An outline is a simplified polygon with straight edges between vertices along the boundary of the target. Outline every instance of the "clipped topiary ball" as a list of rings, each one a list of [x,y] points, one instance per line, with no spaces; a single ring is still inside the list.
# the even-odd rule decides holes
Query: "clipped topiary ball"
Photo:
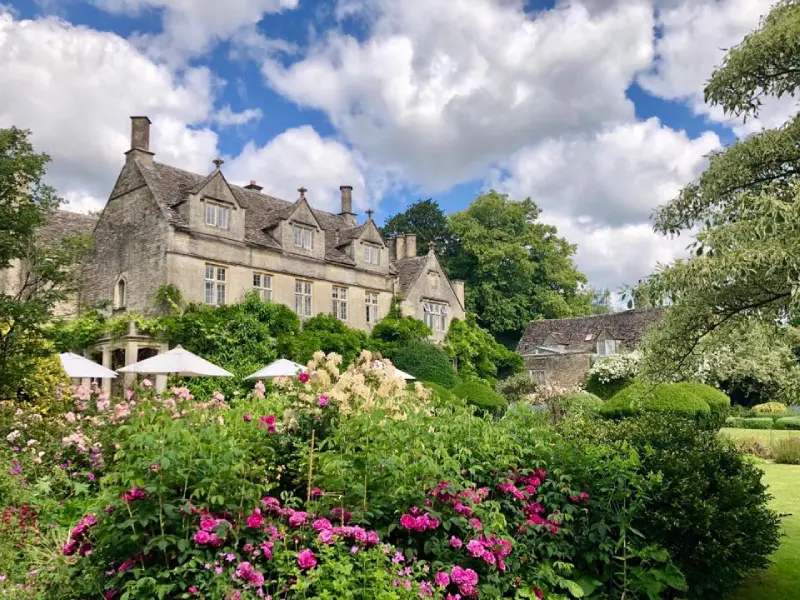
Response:
[[[504,397],[499,394],[489,387],[479,382],[465,382],[458,385],[451,390],[454,395],[465,400],[469,404],[477,407],[484,411],[492,413],[496,413],[500,412],[506,408],[508,404]]]
[[[568,395],[562,398],[559,402],[559,407],[568,414],[575,415],[596,416],[599,412],[600,408],[604,405],[604,401],[596,395],[586,391],[579,391]]]
[[[448,405],[465,406],[465,400],[455,395],[452,391],[437,383],[433,382],[429,382],[422,382],[423,386],[432,390],[434,398],[444,405]]]
[[[766,403],[760,404],[753,406],[751,410],[755,413],[763,413],[765,414],[786,412],[788,409],[787,405],[779,402],[768,402]]]
[[[645,412],[667,412],[681,414],[688,416],[709,415],[711,410],[707,402],[678,384],[656,384],[634,383],[616,394],[600,408],[600,415],[609,418],[618,418],[636,415]]]

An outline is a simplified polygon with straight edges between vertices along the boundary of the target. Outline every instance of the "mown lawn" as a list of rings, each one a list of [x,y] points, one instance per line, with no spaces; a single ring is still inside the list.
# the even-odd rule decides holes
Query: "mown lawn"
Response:
[[[733,596],[733,600],[800,600],[800,466],[765,463],[759,465],[765,473],[764,480],[773,496],[772,507],[780,513],[794,513],[783,519],[783,536],[779,550],[772,557],[774,564],[767,570],[753,574]],[[739,430],[734,429],[729,431],[763,434],[800,434],[798,431]]]
[[[767,444],[783,439],[792,437],[796,437],[800,438],[800,430],[776,430],[754,429],[728,428],[723,428],[720,433],[735,441],[744,439],[755,438]]]

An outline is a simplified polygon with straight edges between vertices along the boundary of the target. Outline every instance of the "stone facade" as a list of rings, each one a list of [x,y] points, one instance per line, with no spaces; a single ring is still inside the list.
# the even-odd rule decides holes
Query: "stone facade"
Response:
[[[83,268],[80,290],[73,306],[105,306],[110,314],[157,313],[156,293],[164,285],[176,285],[187,302],[232,303],[257,288],[265,299],[288,305],[304,319],[319,313],[334,313],[349,326],[367,331],[388,312],[393,295],[401,294],[403,313],[427,321],[435,331],[433,339],[442,340],[452,318],[464,318],[464,282],[449,281],[432,249],[426,256],[416,256],[416,237],[410,234],[384,241],[369,212],[366,222],[359,224],[352,210],[352,186],[341,186],[341,213],[333,214],[311,208],[302,187],[294,203],[265,194],[255,182],[241,188],[226,181],[219,160],[208,175],[195,174],[156,162],[149,146],[151,122],[145,117],[132,117],[131,147],[111,194],[94,228],[94,247]],[[140,353],[164,350],[133,331],[122,340],[102,342],[91,355],[110,368],[133,362]],[[56,222],[73,213],[59,213]]]
[[[648,328],[659,322],[664,309],[634,309],[611,314],[571,318],[533,321],[529,324],[518,345],[517,351],[522,357],[532,379],[538,382],[566,387],[583,386],[587,373],[593,362],[614,353],[633,351],[642,340]]]

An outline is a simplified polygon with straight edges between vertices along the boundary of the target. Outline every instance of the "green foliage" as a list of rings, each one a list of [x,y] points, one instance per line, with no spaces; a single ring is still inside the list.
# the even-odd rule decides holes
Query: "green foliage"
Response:
[[[155,298],[158,307],[163,314],[180,314],[185,308],[186,304],[179,288],[173,284],[161,285],[156,293]]]
[[[321,314],[304,321],[301,333],[292,339],[292,360],[305,365],[318,350],[327,353],[334,352],[341,355],[345,366],[350,364],[355,358],[367,345],[367,334],[362,331],[347,327],[342,321],[331,315]]]
[[[424,342],[434,333],[423,321],[410,317],[403,317],[398,310],[392,312],[374,326],[371,333],[369,342],[370,348],[386,354],[390,353],[393,348],[416,342]]]
[[[747,418],[745,417],[728,417],[725,421],[725,426],[730,427],[748,429],[771,429],[775,428],[773,419],[768,417]]]
[[[697,346],[709,336],[724,342],[735,332],[747,331],[754,323],[769,326],[798,317],[798,297],[793,286],[800,259],[800,205],[797,201],[800,166],[800,115],[796,115],[779,129],[765,130],[731,144],[711,155],[708,167],[698,180],[685,187],[677,197],[659,209],[655,227],[663,233],[692,235],[699,228],[693,247],[695,256],[690,260],[680,260],[653,273],[641,287],[651,297],[673,301],[662,325],[654,331],[651,349],[664,379],[703,358],[704,352]],[[727,114],[755,117],[764,96],[794,96],[800,83],[796,66],[800,60],[800,46],[797,41],[800,30],[800,4],[795,1],[779,2],[763,20],[760,27],[728,52],[721,65],[714,71],[706,88],[706,101],[713,106],[720,106]],[[763,395],[748,404],[765,401],[777,397]],[[761,360],[761,354],[749,348],[753,361]],[[739,401],[732,389],[724,386],[735,403]]]
[[[477,382],[463,382],[452,388],[452,393],[456,396],[465,400],[470,405],[475,406],[487,413],[500,413],[509,405],[505,398],[484,384]]]
[[[800,416],[792,416],[788,417],[782,417],[776,420],[775,422],[780,428],[790,430],[800,430]]]
[[[800,438],[794,437],[778,440],[773,446],[773,454],[775,462],[779,464],[800,465]]]
[[[507,377],[522,370],[523,366],[522,358],[515,352],[498,343],[487,330],[483,329],[476,323],[473,315],[467,315],[467,320],[453,319],[445,339],[444,347],[447,353],[457,366],[459,376],[464,379],[478,378],[494,384],[497,378]]]
[[[759,404],[752,407],[752,413],[782,413],[786,412],[788,407],[784,404],[779,402],[766,402],[768,403]]]
[[[631,525],[645,538],[665,547],[685,576],[688,584],[687,598],[717,600],[738,586],[747,570],[765,568],[780,539],[779,517],[767,507],[769,496],[761,478],[761,472],[731,444],[718,438],[716,432],[697,428],[693,420],[657,414],[616,421],[601,421],[594,423],[592,428],[576,427],[573,433],[594,443],[624,443],[639,455],[643,472],[659,473],[664,483],[651,491]]]
[[[437,383],[427,381],[423,381],[423,385],[431,390],[432,390],[434,398],[438,400],[441,404],[455,406],[463,406],[466,404],[463,399],[458,397],[449,389]]]
[[[439,347],[430,343],[417,341],[395,347],[385,354],[396,367],[412,375],[419,380],[437,383],[447,388],[453,388],[458,382],[458,378],[446,353]]]
[[[252,386],[241,379],[281,356],[289,356],[293,340],[299,334],[299,320],[294,312],[280,304],[261,301],[257,293],[249,293],[243,302],[219,307],[210,307],[203,305],[190,305],[182,315],[163,317],[160,321],[164,336],[171,346],[180,345],[192,352],[234,373],[234,378],[191,378],[185,382],[194,392],[207,394],[218,389],[227,395],[248,390]]]
[[[724,421],[730,412],[731,404],[730,398],[723,392],[713,387],[697,382],[681,382],[674,385],[676,387],[694,395],[707,403],[710,409],[710,415],[706,422],[707,425],[717,429],[723,425]]]
[[[436,251],[445,265],[452,245],[452,238],[447,219],[436,201],[429,199],[418,201],[407,208],[405,212],[397,214],[387,219],[381,230],[384,238],[392,237],[405,234],[417,234],[417,255],[425,255],[428,251],[432,241],[435,245]]]
[[[634,383],[618,393],[600,408],[601,415],[610,418],[628,417],[645,412],[661,412],[676,413],[690,416],[711,414],[709,405],[695,394],[676,384],[658,384]]]
[[[495,389],[498,393],[505,397],[508,402],[512,403],[524,401],[527,397],[535,392],[537,388],[537,384],[533,381],[528,373],[521,372],[497,382]]]
[[[637,352],[613,354],[601,359],[592,364],[587,374],[586,383],[586,389],[602,399],[607,400],[629,385],[637,378],[641,355]]]
[[[599,412],[604,403],[603,399],[589,392],[584,391],[580,391],[566,395],[558,401],[558,407],[562,410],[569,416],[583,417],[583,416],[591,418],[599,415]]]
[[[468,209],[450,216],[450,227],[454,238],[452,257],[448,262],[448,275],[466,281],[466,299],[468,310],[477,316],[478,323],[504,344],[513,346],[531,320],[588,314],[591,310],[591,297],[582,289],[585,279],[572,262],[575,248],[557,235],[556,229],[539,221],[540,209],[532,200],[513,201],[506,195],[491,191],[475,199]]]
[[[23,379],[30,378],[31,361],[45,358],[51,351],[42,330],[52,316],[55,305],[65,300],[76,287],[78,272],[76,266],[89,247],[89,240],[82,236],[70,236],[56,241],[40,239],[36,233],[57,210],[61,202],[54,189],[43,183],[46,166],[51,159],[45,154],[37,154],[29,140],[30,132],[13,127],[0,130],[0,271],[17,264],[19,285],[0,295],[0,399],[13,398],[21,387]]]

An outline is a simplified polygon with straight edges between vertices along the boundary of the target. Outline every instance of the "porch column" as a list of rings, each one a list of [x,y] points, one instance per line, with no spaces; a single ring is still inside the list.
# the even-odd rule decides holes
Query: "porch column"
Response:
[[[127,366],[136,363],[138,358],[138,342],[129,339],[125,344],[125,366]],[[125,388],[132,388],[136,380],[136,373],[124,373],[124,382]]]
[[[112,369],[112,355],[111,350],[109,346],[104,346],[102,349],[102,365],[108,369]],[[103,378],[101,381],[101,388],[104,394],[111,395],[111,390],[112,380],[108,378]]]

